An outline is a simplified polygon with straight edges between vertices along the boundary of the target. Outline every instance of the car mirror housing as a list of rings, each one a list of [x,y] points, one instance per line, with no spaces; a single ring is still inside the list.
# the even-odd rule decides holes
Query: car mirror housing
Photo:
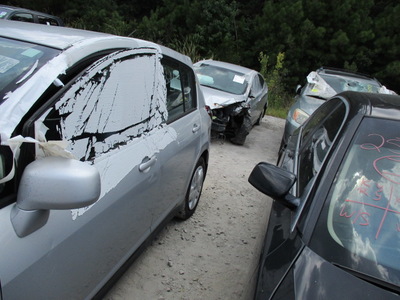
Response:
[[[26,167],[22,176],[18,193],[17,204],[19,208],[24,210],[57,209],[74,209],[88,206],[94,203],[100,195],[100,175],[95,167],[81,161],[59,157],[47,157],[33,162]]]
[[[296,209],[299,205],[299,199],[288,193],[296,181],[296,176],[292,173],[288,171],[276,166],[265,162],[261,162],[255,166],[248,179],[249,183],[253,185],[257,189],[261,192],[267,195],[280,202],[286,206],[291,209]]]
[[[81,161],[59,157],[46,157],[37,160],[29,164],[25,169],[22,176],[18,192],[16,205],[13,208],[11,219],[15,230],[18,236],[23,237],[33,232],[43,226],[47,221],[50,210],[76,209],[88,206],[96,202],[100,195],[101,189],[100,176],[98,171],[95,167]]]

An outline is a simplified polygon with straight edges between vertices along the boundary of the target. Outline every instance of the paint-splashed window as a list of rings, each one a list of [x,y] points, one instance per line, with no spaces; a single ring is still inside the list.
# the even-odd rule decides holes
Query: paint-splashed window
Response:
[[[164,58],[162,62],[164,70],[164,75],[167,93],[167,98],[168,120],[170,122],[177,119],[186,114],[192,111],[196,108],[196,100],[194,74],[190,68],[172,60]]]
[[[166,122],[167,112],[165,98],[165,83],[159,54],[154,49],[136,49],[116,52],[100,59],[75,79],[72,84],[49,111],[43,119],[43,128],[36,127],[36,131],[45,132],[45,140],[68,140],[70,144],[68,149],[77,158],[81,160],[93,160],[103,154],[122,147],[153,130],[162,126]]]

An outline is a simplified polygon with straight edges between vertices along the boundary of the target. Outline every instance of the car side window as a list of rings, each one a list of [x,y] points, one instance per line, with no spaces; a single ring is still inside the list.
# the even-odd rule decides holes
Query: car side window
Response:
[[[115,52],[100,59],[75,78],[70,85],[55,102],[35,123],[35,138],[41,141],[68,141],[67,150],[73,154],[77,159],[84,161],[92,161],[104,154],[109,153],[132,142],[137,138],[159,127],[166,122],[167,114],[164,97],[165,89],[160,60],[155,50],[147,50],[134,49]],[[55,149],[38,148],[36,152],[39,155],[46,155],[46,151],[53,151]],[[62,151],[59,148],[54,151]]]
[[[263,77],[262,78],[261,74],[258,74],[257,76],[260,83],[261,90],[265,85],[265,81]]]
[[[18,21],[29,22],[34,23],[34,18],[32,14],[26,13],[16,13],[9,19],[12,20]]]
[[[168,122],[171,122],[183,116],[196,108],[196,90],[193,70],[188,67],[171,59],[164,58],[162,61],[167,94]]]
[[[346,114],[346,108],[344,103],[339,99],[333,99],[319,108],[305,124],[302,132],[298,168],[298,194],[301,195],[308,182],[318,173],[325,158],[333,142],[341,127]]]
[[[258,95],[260,92],[263,86],[261,81],[260,80],[260,76],[258,75],[257,74],[254,78],[251,89],[251,93],[254,95]]]
[[[48,17],[38,15],[37,17],[38,19],[38,23],[42,24],[55,26],[59,26],[59,24],[55,19]]]

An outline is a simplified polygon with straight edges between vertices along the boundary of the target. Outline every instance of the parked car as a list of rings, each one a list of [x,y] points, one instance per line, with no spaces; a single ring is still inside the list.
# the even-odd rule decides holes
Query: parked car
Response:
[[[261,163],[256,166],[249,177],[249,182],[259,190],[274,199],[259,265],[258,281],[254,299],[400,299],[400,238],[399,234],[400,216],[400,141],[398,132],[400,127],[400,97],[395,95],[381,95],[369,93],[343,92],[320,106],[311,116],[290,138],[286,149],[277,167],[267,163]]]
[[[255,71],[244,67],[224,62],[211,60],[203,60],[194,64],[194,68],[199,80],[205,97],[206,105],[210,108],[212,117],[212,129],[213,135],[217,136],[222,135],[230,139],[232,143],[243,145],[253,125],[259,124],[264,115],[268,105],[267,99],[268,95],[268,88],[262,75]]]
[[[35,11],[28,9],[10,6],[4,5],[0,5],[0,19],[4,19],[18,21],[34,23],[57,26],[64,26],[63,21],[59,17],[40,12]]]
[[[99,297],[126,264],[130,262],[164,223],[175,216],[185,220],[195,212],[200,197],[208,163],[211,123],[190,58],[165,47],[147,41],[61,27],[47,26],[0,20],[0,132],[1,136],[0,159],[0,299],[90,299]]]
[[[378,81],[374,78],[364,74],[356,73],[345,70],[321,67],[320,69],[311,72],[307,77],[306,84],[297,86],[295,100],[294,104],[290,108],[286,120],[284,132],[280,148],[281,153],[287,144],[288,137],[322,104],[328,99],[338,93],[345,91],[369,92],[374,93],[383,93],[387,94],[391,92]]]

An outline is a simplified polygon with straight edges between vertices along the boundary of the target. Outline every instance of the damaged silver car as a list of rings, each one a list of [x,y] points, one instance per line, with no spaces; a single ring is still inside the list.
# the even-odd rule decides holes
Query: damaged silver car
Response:
[[[165,47],[146,41],[68,28],[0,20],[0,272],[0,299],[99,299],[125,266],[138,255],[149,240],[173,217],[187,219],[194,213],[199,201],[208,166],[211,122],[190,58]]]
[[[233,143],[243,145],[253,125],[258,125],[265,114],[268,104],[268,88],[262,75],[256,71],[240,66],[224,62],[211,60],[203,60],[194,64],[194,69],[199,79],[200,84],[204,94],[206,104],[211,111],[212,121],[212,135],[217,137],[222,136],[228,138]]]

